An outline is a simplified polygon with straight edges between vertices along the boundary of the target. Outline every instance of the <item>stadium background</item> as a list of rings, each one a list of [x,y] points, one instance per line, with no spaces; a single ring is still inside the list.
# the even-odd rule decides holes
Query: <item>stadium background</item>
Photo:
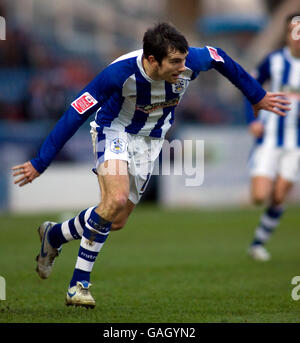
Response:
[[[0,0],[0,15],[6,19],[6,40],[0,42],[0,273],[7,281],[7,302],[0,302],[0,322],[71,321],[139,322],[264,321],[300,321],[299,305],[290,298],[290,279],[299,272],[299,217],[297,207],[300,201],[299,186],[294,190],[289,200],[291,205],[278,234],[270,244],[275,257],[269,265],[259,265],[247,260],[245,252],[262,209],[253,209],[249,204],[249,180],[247,172],[247,160],[252,140],[247,130],[242,95],[215,71],[205,73],[192,83],[177,111],[175,124],[167,138],[171,139],[203,139],[205,143],[205,168],[204,183],[199,187],[183,187],[183,177],[157,176],[153,177],[141,204],[130,219],[126,230],[111,236],[112,243],[103,252],[98,270],[93,276],[96,298],[102,298],[100,310],[77,317],[74,313],[61,309],[66,285],[65,275],[71,274],[78,248],[76,244],[64,247],[64,254],[47,286],[36,277],[33,264],[33,255],[38,249],[38,239],[33,232],[38,224],[46,219],[61,220],[92,204],[98,199],[98,188],[95,177],[90,171],[93,163],[88,120],[64,148],[43,176],[24,188],[14,187],[10,167],[32,158],[43,140],[79,90],[84,86],[106,65],[121,54],[141,47],[141,39],[146,28],[159,20],[169,20],[185,33],[191,45],[202,46],[207,44],[220,47],[250,71],[267,52],[281,44],[284,17],[289,13],[300,9],[298,0],[275,1],[253,0],[153,0],[149,1],[129,0]],[[97,280],[101,281],[101,296]]]
[[[88,121],[65,147],[43,177],[32,185],[21,190],[13,186],[10,173],[10,166],[32,158],[42,141],[76,95],[103,67],[122,54],[141,47],[141,40],[145,29],[158,20],[166,20],[172,22],[185,33],[191,45],[201,46],[208,45],[221,47],[250,71],[267,52],[281,43],[281,31],[285,15],[298,6],[296,1],[242,1],[224,0],[220,1],[192,0],[185,2],[174,0],[154,0],[146,4],[137,0],[93,1],[74,0],[71,7],[68,0],[53,2],[29,0],[6,1],[0,1],[0,15],[6,19],[6,40],[0,43],[0,158],[1,170],[0,193],[0,210],[5,211],[25,211],[43,209],[70,209],[93,204],[98,196],[93,190],[96,180],[88,171],[93,165]],[[236,89],[228,85],[228,81],[216,72],[211,71],[202,75],[192,84],[177,111],[175,125],[169,133],[167,139],[204,139],[205,158],[204,181],[200,187],[181,187],[184,177],[153,177],[142,201],[157,202],[165,206],[184,206],[207,207],[249,204],[247,160],[252,143],[251,137],[247,133],[242,94]],[[50,182],[60,188],[67,179],[71,182],[57,204],[55,187],[49,187]],[[76,181],[88,185],[88,190],[79,197],[77,188],[70,185]],[[298,203],[300,192],[296,188],[289,200]],[[38,199],[38,191],[43,188],[47,198],[47,203]]]

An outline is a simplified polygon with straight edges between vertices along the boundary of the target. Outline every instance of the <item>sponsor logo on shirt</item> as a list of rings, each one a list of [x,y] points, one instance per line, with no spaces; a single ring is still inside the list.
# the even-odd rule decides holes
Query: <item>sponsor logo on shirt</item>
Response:
[[[144,105],[136,105],[136,109],[148,114],[162,108],[170,107],[175,106],[179,103],[179,98],[175,98],[167,101]]]
[[[80,114],[81,114],[85,113],[88,109],[92,107],[99,102],[91,96],[90,93],[86,92],[81,95],[81,96],[71,103],[71,106]]]

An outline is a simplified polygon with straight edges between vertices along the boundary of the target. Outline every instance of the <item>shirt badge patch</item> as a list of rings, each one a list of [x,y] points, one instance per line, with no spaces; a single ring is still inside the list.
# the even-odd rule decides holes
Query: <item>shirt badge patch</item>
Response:
[[[172,89],[173,93],[182,93],[187,88],[189,80],[188,79],[180,78],[179,78],[175,84],[172,84]]]
[[[225,63],[223,57],[218,54],[217,49],[208,46],[207,48],[208,48],[211,58],[218,62],[220,61],[221,62]]]
[[[111,143],[110,147],[111,151],[117,154],[123,153],[125,151],[126,147],[126,143],[123,139],[119,138],[115,138],[115,139],[111,141]]]
[[[91,96],[90,93],[86,92],[81,95],[81,96],[71,103],[71,106],[80,114],[81,114],[85,113],[88,109],[92,107],[99,102]]]

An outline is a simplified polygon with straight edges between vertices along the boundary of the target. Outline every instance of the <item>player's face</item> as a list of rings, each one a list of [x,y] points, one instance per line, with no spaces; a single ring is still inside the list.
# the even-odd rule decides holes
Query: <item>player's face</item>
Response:
[[[182,53],[176,50],[171,50],[173,51],[169,51],[168,55],[162,60],[161,65],[157,64],[157,68],[156,71],[158,78],[159,78],[166,81],[170,83],[176,83],[178,79],[180,74],[185,71],[186,67],[185,68],[185,64],[187,53]]]
[[[291,23],[288,28],[287,41],[287,43],[291,50],[292,55],[297,58],[300,58],[300,37],[299,39],[300,32],[299,27],[299,23],[295,24],[293,24]]]

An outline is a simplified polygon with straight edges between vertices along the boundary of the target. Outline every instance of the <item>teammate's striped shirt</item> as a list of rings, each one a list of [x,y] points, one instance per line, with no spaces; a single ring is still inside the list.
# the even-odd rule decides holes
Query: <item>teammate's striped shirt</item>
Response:
[[[268,80],[270,83],[270,91],[275,92],[282,91],[286,93],[291,103],[291,109],[285,117],[281,117],[271,112],[262,110],[259,115],[258,120],[262,121],[264,125],[264,135],[256,141],[257,144],[262,145],[267,148],[281,147],[285,149],[292,149],[300,147],[300,59],[292,56],[288,47],[286,47],[268,55],[258,68],[256,78],[262,84]],[[249,124],[255,119],[251,107],[247,104],[247,117]]]
[[[135,51],[125,55],[116,60],[104,69],[87,87],[82,90],[56,125],[44,142],[37,155],[31,162],[38,172],[43,172],[49,165],[57,153],[87,119],[92,114],[96,112],[95,119],[92,124],[101,135],[104,128],[108,127],[114,130],[153,137],[164,137],[174,120],[174,111],[190,82],[196,78],[200,72],[214,68],[227,78],[237,87],[241,90],[251,103],[257,103],[264,97],[265,92],[258,82],[247,73],[239,64],[234,61],[221,49],[210,47],[199,48],[190,46],[185,64],[186,69],[179,77],[178,81],[174,84],[163,81],[154,81],[145,73],[142,63],[143,50]]]

